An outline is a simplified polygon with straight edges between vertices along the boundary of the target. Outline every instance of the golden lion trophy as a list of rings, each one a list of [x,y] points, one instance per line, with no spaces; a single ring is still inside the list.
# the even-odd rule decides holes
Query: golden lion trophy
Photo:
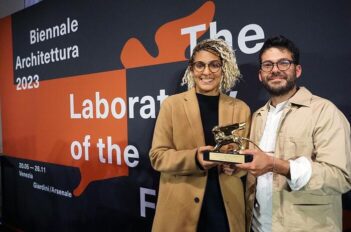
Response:
[[[215,126],[212,130],[216,144],[212,151],[204,152],[204,160],[211,161],[231,163],[242,163],[251,162],[254,156],[250,155],[244,155],[239,153],[239,151],[245,149],[245,141],[253,144],[259,148],[256,144],[247,138],[236,135],[237,131],[244,129],[247,123],[236,123],[231,125],[223,126]],[[224,152],[220,151],[221,147],[225,145],[235,145],[234,149]]]

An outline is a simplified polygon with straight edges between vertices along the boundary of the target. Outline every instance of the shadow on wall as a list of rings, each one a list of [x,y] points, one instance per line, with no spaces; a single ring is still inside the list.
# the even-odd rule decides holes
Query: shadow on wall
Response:
[[[351,219],[351,191],[348,191],[350,192],[344,194],[342,198],[343,202],[343,226],[344,232],[351,232]]]
[[[269,96],[265,90],[262,86],[258,78],[258,73],[259,67],[252,63],[243,64],[238,66],[242,75],[242,79],[239,82],[235,88],[235,90],[238,90],[238,98],[244,101],[248,104],[250,108],[252,113],[253,113],[259,108],[264,105],[269,98]]]

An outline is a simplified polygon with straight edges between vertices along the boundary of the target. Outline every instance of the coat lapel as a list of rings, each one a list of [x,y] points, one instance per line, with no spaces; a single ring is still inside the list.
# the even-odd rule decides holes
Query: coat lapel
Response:
[[[189,90],[186,95],[185,93],[184,102],[184,106],[187,118],[192,131],[192,136],[196,142],[196,143],[198,147],[206,145],[205,144],[205,142],[201,118],[198,102],[195,91],[195,88]]]

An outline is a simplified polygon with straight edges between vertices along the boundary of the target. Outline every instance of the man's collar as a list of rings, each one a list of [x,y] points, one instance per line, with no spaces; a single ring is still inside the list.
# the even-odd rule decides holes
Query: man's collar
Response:
[[[297,92],[296,92],[294,96],[291,97],[288,101],[292,104],[304,106],[309,106],[311,103],[312,93],[304,87],[300,87]]]
[[[299,87],[296,93],[289,99],[288,99],[286,104],[288,105],[292,105],[309,106],[311,103],[312,93],[304,87]],[[269,111],[269,108],[271,101],[270,99],[265,105],[258,110],[258,112],[267,111]]]

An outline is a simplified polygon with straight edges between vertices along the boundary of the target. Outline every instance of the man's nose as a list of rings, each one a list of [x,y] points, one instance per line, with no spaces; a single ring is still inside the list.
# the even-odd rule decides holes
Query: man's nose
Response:
[[[271,72],[277,73],[275,72],[280,72],[279,67],[278,69],[278,64],[274,64],[272,69]]]

